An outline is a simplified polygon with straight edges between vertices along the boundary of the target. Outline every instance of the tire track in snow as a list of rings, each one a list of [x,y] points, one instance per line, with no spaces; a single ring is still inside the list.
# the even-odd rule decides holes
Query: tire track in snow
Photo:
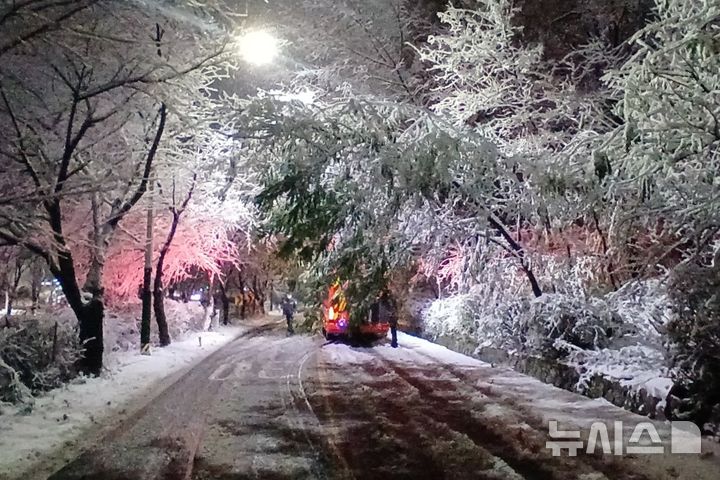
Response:
[[[82,454],[75,460],[51,476],[51,480],[93,479],[106,480],[117,478],[189,478],[195,454],[204,434],[206,410],[213,402],[222,382],[209,380],[213,373],[221,369],[230,349],[235,357],[250,353],[257,345],[255,339],[273,327],[274,323],[259,326],[244,332],[223,348],[219,349],[194,366],[175,382],[163,390],[123,423],[109,432],[99,444]],[[250,343],[238,345],[238,340],[249,339]],[[206,388],[197,388],[205,383]]]
[[[587,475],[591,478],[608,478],[620,480],[648,480],[652,478],[621,463],[618,458],[582,454],[577,457],[553,457],[544,445],[549,438],[546,431],[547,425],[527,408],[518,404],[511,398],[494,389],[479,386],[476,378],[472,378],[467,372],[478,372],[478,368],[449,365],[427,354],[409,348],[409,352],[431,362],[423,361],[420,367],[409,367],[376,351],[375,355],[397,375],[423,392],[423,397],[431,400],[451,423],[453,427],[467,433],[529,479],[538,478],[575,480],[580,475]],[[449,389],[469,403],[477,396],[488,398],[480,403],[484,406],[499,404],[507,411],[516,415],[516,424],[499,423],[494,414],[481,420],[470,417],[470,421],[449,418],[446,410],[440,408],[446,400],[442,394]],[[452,383],[442,379],[442,388],[434,388],[433,383],[439,382],[428,377],[426,373],[436,373],[443,372],[458,380]],[[526,443],[533,449],[528,452],[517,447]],[[481,409],[478,414],[484,415]],[[529,429],[521,426],[526,424]]]
[[[319,368],[327,373],[327,378],[319,379],[323,383],[311,396],[311,402],[315,403],[321,421],[332,432],[336,432],[337,444],[342,456],[346,457],[354,475],[359,479],[391,478],[395,479],[432,480],[445,478],[506,479],[520,478],[506,471],[501,476],[493,475],[492,467],[499,466],[488,453],[457,432],[450,430],[426,415],[418,415],[413,405],[419,392],[411,386],[393,379],[388,381],[382,377],[385,372],[373,371],[368,373],[363,364],[341,365],[326,363]]]

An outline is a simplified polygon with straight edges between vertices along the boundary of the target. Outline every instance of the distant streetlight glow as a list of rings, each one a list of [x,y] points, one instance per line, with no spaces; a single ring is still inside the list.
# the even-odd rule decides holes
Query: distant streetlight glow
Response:
[[[279,44],[276,38],[269,33],[263,30],[255,30],[247,33],[240,37],[239,42],[239,52],[247,62],[256,65],[264,65],[270,63],[277,56],[279,49]]]

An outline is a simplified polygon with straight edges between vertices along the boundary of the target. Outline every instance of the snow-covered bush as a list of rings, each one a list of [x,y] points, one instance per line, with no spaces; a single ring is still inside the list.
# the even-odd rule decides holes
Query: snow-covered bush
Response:
[[[494,296],[491,288],[477,286],[468,293],[434,301],[423,313],[424,333],[431,338],[464,349],[475,346],[474,354],[487,361],[509,361],[523,372],[538,376],[545,381],[560,382],[559,386],[593,397],[603,396],[614,403],[640,413],[654,415],[666,408],[666,399],[673,385],[673,371],[668,360],[666,326],[671,317],[669,298],[664,280],[659,279],[634,281],[607,295],[591,297],[583,293],[573,294],[573,286],[578,287],[577,280],[557,278],[570,290],[566,293],[546,294],[535,300],[520,296],[508,297]]]
[[[81,353],[81,347],[78,342],[74,322],[61,315],[55,318],[47,316],[23,319],[19,326],[0,329],[0,401],[13,402],[28,401],[30,394],[58,387],[76,374],[75,364]]]
[[[438,300],[432,303],[425,312],[425,319],[424,326],[427,332],[431,332],[435,336],[458,335],[471,335],[475,333],[476,329],[471,306],[473,295],[469,294],[464,294]]]
[[[673,301],[673,306],[676,317],[667,326],[672,345],[673,358],[677,368],[680,386],[677,390],[679,396],[685,397],[674,415],[687,416],[701,425],[707,422],[720,423],[720,265],[708,267],[691,264],[687,264],[677,268],[671,276],[669,292]]]
[[[586,298],[557,294],[546,294],[530,303],[528,311],[524,312],[519,321],[520,331],[523,332],[522,344],[524,351],[530,354],[539,354],[549,357],[559,357],[577,349],[587,349],[592,350],[607,347],[611,333],[619,324],[619,320],[612,312],[606,302],[597,298]]]
[[[579,255],[571,259],[555,254],[534,254],[533,259],[533,268],[543,288],[544,292],[561,294],[570,296],[585,297],[594,285],[598,285],[598,272],[602,272],[602,265],[597,257],[589,255]]]
[[[479,349],[487,347],[508,350],[513,350],[516,346],[517,333],[514,329],[514,319],[516,312],[512,309],[518,309],[522,302],[505,304],[490,307],[481,291],[476,290],[472,292],[434,301],[423,313],[423,331],[433,337],[452,337],[456,339],[469,340],[475,343]]]
[[[114,307],[106,312],[106,321],[104,339],[105,351],[127,351],[139,348],[140,340],[139,330],[140,326],[140,304],[136,302]],[[197,302],[191,302],[187,303],[166,299],[165,307],[169,331],[171,338],[177,338],[189,331],[199,331],[203,329],[203,325],[205,313],[203,307]],[[152,341],[157,342],[157,329],[153,319],[151,328]]]
[[[666,327],[672,317],[672,303],[669,296],[666,285],[663,279],[651,279],[640,281],[633,281],[625,284],[618,290],[610,293],[605,297],[610,307],[622,320],[623,331],[617,332],[617,336],[630,337],[645,344],[661,346],[665,337]]]
[[[579,349],[599,349],[608,346],[611,335],[620,328],[621,321],[610,309],[607,303],[600,299],[558,294],[546,294],[537,299],[529,301],[522,297],[505,301],[490,301],[485,290],[478,288],[468,293],[434,301],[424,313],[424,331],[432,337],[450,336],[459,339],[473,339],[479,348],[490,347],[523,354],[557,358]]]
[[[0,328],[0,402],[27,402],[33,394],[61,386],[76,375],[75,365],[83,349],[77,338],[77,321],[68,307],[49,314],[42,314],[32,318],[19,317],[12,327]],[[106,311],[104,343],[106,352],[139,350],[140,337],[139,330],[140,304],[131,304]],[[168,325],[172,337],[176,338],[187,332],[202,329],[205,313],[202,307],[196,302],[185,303],[167,300]],[[157,337],[157,330],[153,324],[153,332]]]
[[[594,256],[581,257],[571,265],[551,255],[535,256],[535,270],[547,293],[532,301],[525,295],[514,274],[505,264],[510,262],[502,259],[486,264],[483,281],[476,284],[468,292],[433,301],[422,313],[424,331],[432,337],[453,336],[457,338],[473,338],[479,347],[493,347],[537,356],[563,357],[577,350],[619,349],[628,346],[646,346],[656,351],[658,356],[665,358],[666,325],[672,317],[671,306],[664,278],[629,282],[618,290],[601,297],[588,295],[593,267],[597,267]],[[507,285],[516,287],[508,290]]]
[[[599,376],[619,383],[624,387],[629,387],[637,393],[642,387],[647,394],[655,398],[664,400],[667,396],[673,383],[666,364],[666,359],[663,351],[642,345],[631,345],[618,348],[606,348],[599,350],[574,350],[564,359],[564,363],[575,367],[580,374],[580,378],[575,388],[582,393],[587,393],[594,377]]]
[[[422,313],[424,331],[432,337],[450,336],[475,343],[478,349],[493,348],[510,351],[520,348],[519,340],[522,336],[518,320],[522,313],[529,308],[526,282],[515,259],[499,255],[491,255],[483,263],[478,262],[474,268],[454,268],[452,274],[443,276],[443,266],[447,266],[447,262],[442,262],[439,268],[423,263],[423,267],[428,270],[422,274],[432,278],[427,272],[440,272],[434,274],[440,291],[451,292],[451,296],[433,301]],[[462,287],[470,282],[474,287]]]

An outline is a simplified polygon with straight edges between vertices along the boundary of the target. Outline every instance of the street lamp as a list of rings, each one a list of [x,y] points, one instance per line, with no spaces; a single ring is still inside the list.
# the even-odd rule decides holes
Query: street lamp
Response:
[[[279,49],[279,42],[275,37],[266,31],[262,30],[253,30],[241,36],[238,43],[239,51],[243,58],[249,63],[256,65],[264,65],[270,63],[277,56]]]

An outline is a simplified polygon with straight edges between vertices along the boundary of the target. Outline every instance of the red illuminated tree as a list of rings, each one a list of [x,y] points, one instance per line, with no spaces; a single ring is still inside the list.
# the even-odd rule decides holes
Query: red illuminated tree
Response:
[[[102,365],[102,327],[105,301],[103,274],[107,251],[122,220],[144,196],[153,165],[164,162],[164,151],[179,147],[181,140],[171,135],[179,123],[196,122],[197,103],[203,100],[208,84],[223,73],[217,66],[224,58],[224,38],[213,40],[186,26],[180,29],[177,20],[152,9],[116,2],[26,2],[16,2],[11,10],[0,10],[4,38],[0,52],[0,153],[4,197],[0,204],[0,239],[11,245],[20,245],[45,259],[78,319],[85,352],[81,367],[87,372],[99,373]],[[168,32],[162,40],[163,57],[156,54],[160,46],[147,36],[160,21]],[[80,208],[85,212],[83,228],[74,230],[70,215]],[[69,15],[72,19],[72,28],[58,28]],[[33,12],[42,4],[50,8],[41,16]]]

